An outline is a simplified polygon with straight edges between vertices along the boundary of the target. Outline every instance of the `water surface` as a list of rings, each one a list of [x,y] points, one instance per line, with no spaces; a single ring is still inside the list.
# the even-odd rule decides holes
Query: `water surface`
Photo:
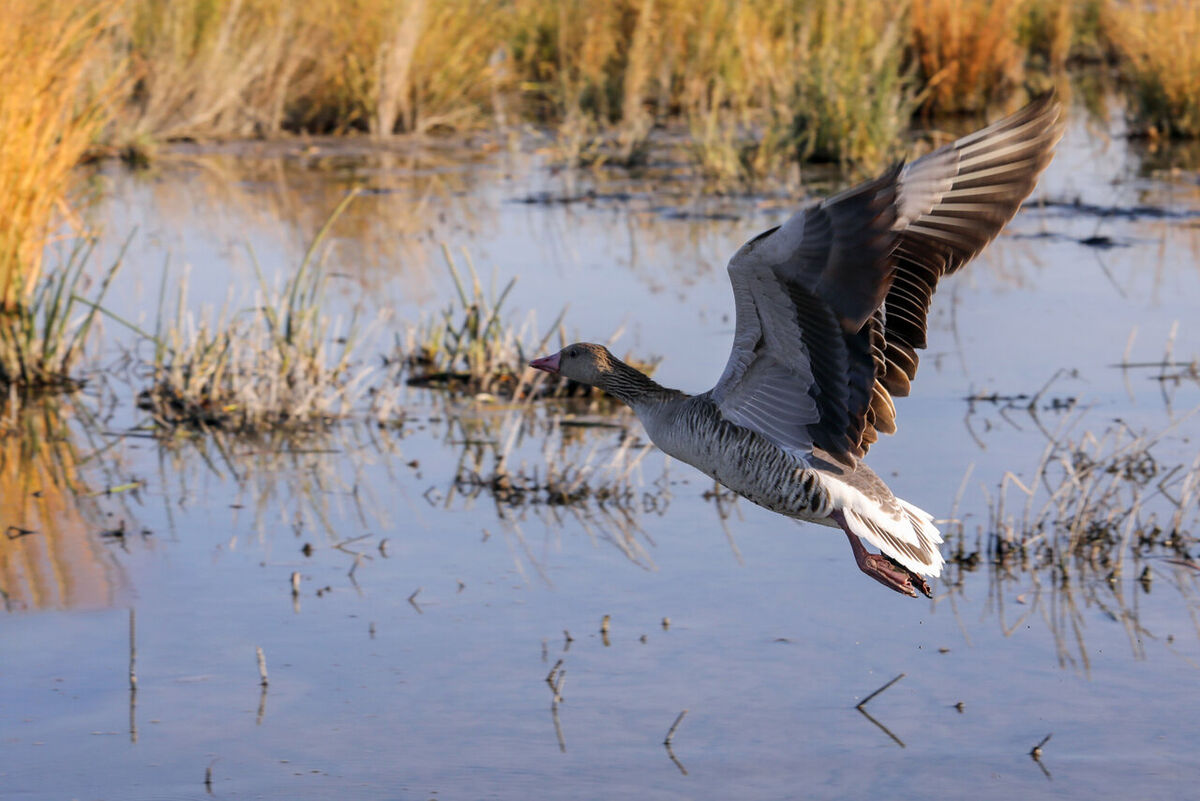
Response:
[[[1021,563],[950,565],[931,602],[905,600],[861,576],[843,539],[719,495],[703,476],[650,450],[628,413],[584,415],[606,427],[558,427],[555,408],[523,410],[409,390],[404,423],[385,429],[357,420],[303,440],[194,438],[167,443],[126,435],[140,414],[129,403],[140,379],[120,369],[124,334],[108,325],[108,379],[52,408],[26,410],[30,439],[5,445],[4,525],[36,532],[1,541],[0,778],[4,798],[524,798],[867,798],[943,794],[949,797],[1182,798],[1194,788],[1200,642],[1194,544],[1126,556],[1119,574]],[[791,213],[782,198],[706,198],[670,179],[554,172],[544,156],[499,151],[476,158],[254,159],[191,155],[152,174],[106,173],[105,252],[112,254],[136,224],[113,310],[151,325],[164,264],[173,287],[188,270],[193,307],[247,304],[255,289],[251,252],[272,279],[286,275],[348,186],[368,188],[334,229],[332,314],[392,312],[394,329],[445,303],[453,291],[441,245],[500,286],[517,276],[510,309],[547,325],[565,304],[570,335],[600,340],[623,328],[617,351],[663,358],[657,378],[693,392],[709,387],[724,363],[733,320],[723,263],[741,242]],[[1050,436],[1101,437],[1120,419],[1135,431],[1165,432],[1153,451],[1165,471],[1195,459],[1200,384],[1160,379],[1167,368],[1113,369],[1117,362],[1191,361],[1199,354],[1200,196],[1193,172],[1149,172],[1121,138],[1104,139],[1076,123],[1031,202],[985,255],[940,288],[913,396],[898,403],[900,431],[871,449],[871,463],[899,494],[944,520],[948,551],[986,549],[1001,497],[1017,519],[1025,501],[1004,474],[1030,480]],[[498,499],[485,485],[501,454],[520,476],[587,465],[590,484],[618,488],[617,497],[566,506]],[[1166,522],[1175,509],[1161,496],[1148,500],[1139,526]],[[966,395],[1030,396],[1049,385],[1037,402],[966,403]],[[130,692],[131,609],[135,616],[137,692]],[[531,195],[580,196],[580,203],[525,203]],[[903,677],[859,711],[855,705],[899,674]],[[270,684],[261,687],[255,648],[264,651]],[[662,740],[685,708],[669,750]],[[1194,496],[1184,518],[1195,534]],[[1028,754],[1049,733],[1038,762]]]

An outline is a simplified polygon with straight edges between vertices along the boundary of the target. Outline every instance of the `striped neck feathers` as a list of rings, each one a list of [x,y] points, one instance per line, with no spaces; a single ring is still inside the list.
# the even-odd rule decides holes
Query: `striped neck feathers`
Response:
[[[633,406],[640,402],[662,400],[680,395],[679,391],[664,388],[642,372],[615,358],[611,358],[607,365],[607,369],[600,374],[596,386],[628,405]]]

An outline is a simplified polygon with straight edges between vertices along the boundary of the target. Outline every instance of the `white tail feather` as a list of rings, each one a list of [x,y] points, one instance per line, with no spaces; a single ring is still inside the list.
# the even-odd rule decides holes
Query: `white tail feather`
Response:
[[[903,512],[902,516],[890,514],[878,506],[863,508],[857,505],[843,507],[841,511],[848,526],[852,532],[907,568],[920,575],[939,576],[945,561],[937,546],[943,541],[939,531],[932,523],[932,516],[920,509],[897,498]]]

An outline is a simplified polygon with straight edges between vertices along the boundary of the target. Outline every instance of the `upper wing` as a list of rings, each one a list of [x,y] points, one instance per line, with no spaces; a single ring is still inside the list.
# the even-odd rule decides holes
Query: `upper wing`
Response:
[[[859,454],[875,368],[864,326],[883,300],[895,265],[891,256],[899,235],[895,227],[898,166],[876,179],[803,210],[782,225],[751,240],[731,260],[728,270],[735,298],[736,327],[732,353],[711,396],[727,419],[751,428],[784,448],[807,451],[814,444],[851,463]]]
[[[938,279],[968,262],[1000,231],[1032,189],[1061,135],[1060,105],[1048,95],[1015,114],[912,162],[800,212],[778,228],[765,232],[742,247],[728,265],[737,310],[733,351],[711,396],[728,420],[747,426],[787,449],[809,450],[814,444],[849,465],[864,454],[879,432],[895,432],[893,397],[907,394],[917,366],[916,349],[925,347],[926,316]]]
[[[979,253],[1012,218],[1053,156],[1053,148],[1062,135],[1061,105],[1050,92],[1011,116],[932,152],[904,167],[899,178],[897,227],[900,233],[896,251],[896,271],[882,307],[881,322],[885,342],[880,377],[884,389],[893,396],[907,395],[918,364],[917,350],[926,347],[926,322],[932,296],[941,277],[955,271]]]

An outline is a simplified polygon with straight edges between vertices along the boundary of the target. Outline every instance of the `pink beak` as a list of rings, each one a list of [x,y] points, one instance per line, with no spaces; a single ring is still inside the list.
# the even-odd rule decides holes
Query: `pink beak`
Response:
[[[531,361],[530,366],[534,368],[548,373],[555,374],[559,373],[560,359],[560,353],[557,352],[552,355]]]

